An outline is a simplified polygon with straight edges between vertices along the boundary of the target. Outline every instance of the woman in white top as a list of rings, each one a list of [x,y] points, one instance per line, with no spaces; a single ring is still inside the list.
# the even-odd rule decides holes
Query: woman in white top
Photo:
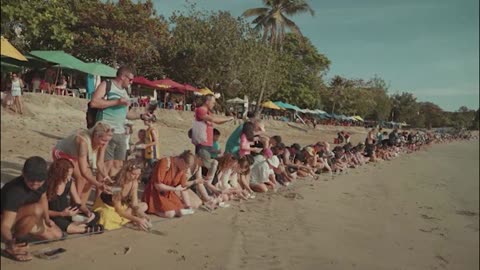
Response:
[[[77,130],[69,136],[59,141],[53,149],[53,159],[56,160],[61,158],[65,158],[71,161],[74,165],[73,178],[74,176],[77,189],[80,194],[82,205],[86,205],[92,186],[96,186],[97,198],[101,191],[109,190],[108,183],[112,181],[108,175],[104,163],[105,150],[113,135],[113,129],[107,124],[100,121],[95,124],[90,130]]]
[[[13,109],[15,112],[15,114],[18,110],[20,114],[23,114],[23,104],[21,99],[22,91],[24,84],[21,78],[20,79],[17,73],[12,73],[11,90],[11,94],[13,98]]]

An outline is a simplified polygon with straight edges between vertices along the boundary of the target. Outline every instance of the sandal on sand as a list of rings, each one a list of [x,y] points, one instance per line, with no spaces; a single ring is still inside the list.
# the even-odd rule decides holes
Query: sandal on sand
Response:
[[[85,227],[85,232],[83,233],[90,234],[99,234],[104,232],[104,226],[99,224],[95,225],[89,225]]]
[[[16,248],[16,252],[12,250],[7,249],[1,250],[3,251],[3,255],[13,260],[20,262],[24,262],[31,261],[33,258],[31,254],[26,250],[28,246],[26,242],[21,244],[17,244],[15,250]]]

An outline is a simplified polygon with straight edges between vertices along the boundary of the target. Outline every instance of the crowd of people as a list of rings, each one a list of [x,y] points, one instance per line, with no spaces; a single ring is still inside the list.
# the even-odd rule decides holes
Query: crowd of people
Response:
[[[218,142],[222,135],[214,126],[232,121],[234,117],[220,117],[211,113],[216,101],[213,95],[206,95],[202,104],[196,108],[192,127],[186,134],[195,147],[195,151],[185,151],[170,157],[160,157],[159,132],[154,128],[155,118],[151,112],[139,113],[129,109],[129,96],[126,90],[133,80],[133,74],[128,67],[120,67],[116,78],[109,82],[102,82],[95,91],[89,106],[95,110],[95,124],[89,129],[76,130],[63,139],[59,140],[52,150],[53,163],[48,166],[47,161],[39,156],[30,157],[25,161],[21,175],[5,185],[1,192],[1,236],[6,245],[5,253],[15,260],[28,261],[32,259],[27,243],[32,239],[55,240],[70,234],[83,234],[100,233],[130,224],[141,230],[149,230],[152,226],[151,214],[167,219],[192,214],[199,208],[209,211],[230,206],[229,202],[255,199],[257,193],[274,192],[306,177],[317,178],[324,173],[329,177],[378,160],[391,160],[403,154],[417,151],[435,142],[444,142],[456,139],[471,139],[467,135],[459,138],[435,134],[412,132],[401,132],[396,129],[389,133],[382,130],[371,129],[364,143],[354,145],[350,140],[350,134],[339,132],[338,144],[331,145],[323,140],[303,147],[297,143],[287,146],[279,135],[268,134],[262,121],[252,114],[231,133],[223,150]],[[133,132],[132,125],[126,121],[142,120],[145,127],[137,132],[138,140],[135,144],[129,144]],[[93,196],[94,204],[89,207],[88,200]],[[139,196],[140,187],[144,188],[143,195]]]

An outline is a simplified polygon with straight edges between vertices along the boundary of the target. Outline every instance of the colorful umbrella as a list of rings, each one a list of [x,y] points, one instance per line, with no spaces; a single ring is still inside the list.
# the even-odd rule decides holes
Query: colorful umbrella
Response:
[[[159,89],[159,86],[151,81],[145,78],[145,77],[139,76],[141,77],[136,77],[133,79],[133,83],[136,84],[149,88],[155,89]]]
[[[200,90],[188,84],[184,84],[183,87],[184,85],[185,90],[195,92],[201,91]],[[213,92],[212,93],[213,95]]]
[[[213,94],[215,93],[208,88],[206,87],[201,89],[197,92],[195,92],[199,95],[210,95],[208,94],[215,95]]]
[[[267,101],[262,104],[262,107],[270,109],[280,110],[284,110],[282,108],[278,106],[274,103],[271,101]]]
[[[0,54],[8,57],[23,61],[28,61],[23,54],[22,54],[6,39],[2,36],[1,39],[1,44]]]
[[[161,80],[156,80],[152,82],[156,84],[157,84],[159,88],[166,89],[172,89],[185,90],[185,86],[172,80],[168,79],[165,79]]]

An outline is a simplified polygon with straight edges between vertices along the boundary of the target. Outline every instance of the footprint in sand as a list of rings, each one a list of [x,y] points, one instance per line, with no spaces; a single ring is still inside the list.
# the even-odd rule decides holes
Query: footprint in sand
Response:
[[[459,210],[455,212],[460,215],[468,216],[472,217],[478,215],[478,213],[466,210]]]
[[[289,193],[283,196],[286,198],[293,199],[303,200],[304,198],[303,196],[297,193],[291,192],[293,193]]]
[[[441,219],[429,216],[428,215],[422,214],[421,217],[428,220],[436,220],[440,221]]]
[[[173,249],[169,249],[168,248],[167,253],[172,254],[178,254],[178,251]]]

